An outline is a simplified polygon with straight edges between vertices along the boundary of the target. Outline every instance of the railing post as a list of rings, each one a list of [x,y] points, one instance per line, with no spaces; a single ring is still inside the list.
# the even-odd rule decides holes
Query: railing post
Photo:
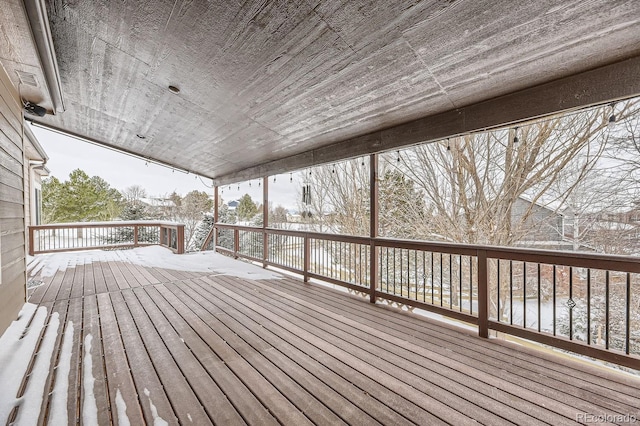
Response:
[[[133,242],[135,247],[137,247],[139,244],[139,229],[138,225],[134,225],[134,235]]]
[[[480,337],[488,338],[489,336],[488,329],[489,331],[489,308],[488,263],[486,250],[477,250],[478,272],[478,332]]]
[[[304,282],[308,282],[309,281],[310,259],[311,257],[310,248],[311,250],[309,237],[306,234],[304,237],[304,270],[303,274],[304,278]]]
[[[239,246],[239,229],[235,228],[234,229],[234,258],[236,259],[238,258]]]
[[[369,279],[370,283],[370,290],[369,288],[370,296],[370,303],[376,303],[376,296],[375,294],[377,286],[378,280],[378,262],[379,258],[378,254],[379,250],[373,238],[370,244],[370,275]]]
[[[29,241],[28,239],[29,248],[28,252],[30,256],[34,256],[35,252],[34,243],[34,234],[35,230],[31,225],[28,229],[29,236],[28,234]]]
[[[185,250],[185,227],[182,223],[181,225],[178,225],[176,230],[177,234],[176,239],[177,237],[176,250],[177,254],[184,254]]]

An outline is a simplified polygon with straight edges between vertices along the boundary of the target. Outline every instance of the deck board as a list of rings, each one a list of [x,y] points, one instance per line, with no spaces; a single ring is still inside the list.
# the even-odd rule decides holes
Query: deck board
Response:
[[[40,423],[50,420],[51,393],[62,342],[72,323],[74,330],[67,404],[70,425],[83,417],[88,395],[94,395],[99,424],[152,424],[162,419],[171,424],[251,424],[260,425],[347,424],[354,425],[469,424],[576,424],[578,413],[640,415],[640,379],[573,359],[495,339],[481,339],[468,330],[380,304],[372,305],[362,298],[288,277],[278,280],[246,280],[226,275],[149,267],[124,261],[82,261],[81,255],[76,263],[42,279],[47,283],[33,291],[30,300],[58,313],[61,323],[45,388],[49,393],[42,402]],[[85,370],[90,355],[92,363],[92,389]],[[128,419],[118,418],[124,411]],[[91,335],[91,350],[86,346]]]
[[[476,337],[470,337],[455,338],[446,333],[431,334],[425,333],[423,318],[412,321],[402,314],[402,322],[395,322],[395,318],[383,311],[380,316],[371,315],[365,310],[358,309],[358,304],[350,303],[342,298],[327,295],[322,307],[338,314],[346,311],[358,316],[363,324],[367,324],[377,330],[384,330],[398,338],[405,339],[408,333],[417,339],[412,342],[426,349],[437,352],[448,357],[468,364],[479,370],[492,374],[496,368],[502,370],[503,377],[525,388],[558,400],[568,399],[573,407],[585,410],[601,407],[601,413],[626,413],[637,406],[640,389],[630,386],[626,389],[633,393],[628,394],[617,389],[607,388],[607,384],[616,383],[611,381],[597,382],[598,376],[592,373],[584,374],[573,364],[571,370],[553,370],[547,365],[539,365],[533,362],[531,358],[525,359],[514,357],[512,353],[504,354],[491,342],[485,347],[479,347]],[[290,281],[286,283],[279,283],[278,289],[308,300],[312,301],[316,290],[312,288],[302,294],[296,287],[301,283]],[[451,343],[456,343],[462,348],[461,353],[442,350],[437,344],[446,339]],[[471,344],[465,344],[468,338]]]

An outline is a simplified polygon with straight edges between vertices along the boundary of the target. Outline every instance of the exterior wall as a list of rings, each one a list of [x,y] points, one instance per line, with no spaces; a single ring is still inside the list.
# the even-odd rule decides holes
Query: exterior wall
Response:
[[[512,221],[514,224],[519,222],[525,214],[529,214],[523,225],[524,229],[528,230],[522,239],[529,246],[548,245],[554,243],[561,243],[563,240],[563,216],[549,209],[535,204],[533,205],[528,201],[519,198],[515,202],[512,211]]]
[[[22,110],[18,92],[9,79],[4,68],[0,65],[0,257],[1,272],[0,295],[0,333],[4,332],[11,321],[15,320],[26,299],[25,229],[24,190],[24,180],[23,127]]]

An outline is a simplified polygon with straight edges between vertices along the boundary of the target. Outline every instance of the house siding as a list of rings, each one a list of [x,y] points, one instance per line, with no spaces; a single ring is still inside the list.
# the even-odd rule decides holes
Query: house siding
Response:
[[[24,183],[23,122],[21,105],[18,92],[11,82],[4,68],[0,65],[0,252],[1,277],[0,288],[0,334],[4,332],[8,326],[17,316],[26,299],[25,226]]]

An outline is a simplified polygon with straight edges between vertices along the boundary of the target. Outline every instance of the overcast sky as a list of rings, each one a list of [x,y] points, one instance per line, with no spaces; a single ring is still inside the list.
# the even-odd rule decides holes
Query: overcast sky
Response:
[[[37,127],[30,125],[35,135],[49,157],[47,166],[52,175],[63,181],[67,180],[71,171],[80,168],[90,176],[100,176],[116,189],[121,190],[133,185],[139,185],[146,189],[148,196],[165,196],[175,191],[182,195],[194,190],[204,191],[213,195],[212,183],[210,179],[184,173],[151,163],[146,165],[144,160]],[[296,184],[290,181],[290,174],[277,176],[275,183],[270,177],[270,202],[274,205],[280,204],[290,209],[296,209]],[[225,201],[240,198],[244,193],[249,193],[254,201],[262,203],[262,188],[255,179],[251,183],[245,182],[221,188],[221,195]]]

